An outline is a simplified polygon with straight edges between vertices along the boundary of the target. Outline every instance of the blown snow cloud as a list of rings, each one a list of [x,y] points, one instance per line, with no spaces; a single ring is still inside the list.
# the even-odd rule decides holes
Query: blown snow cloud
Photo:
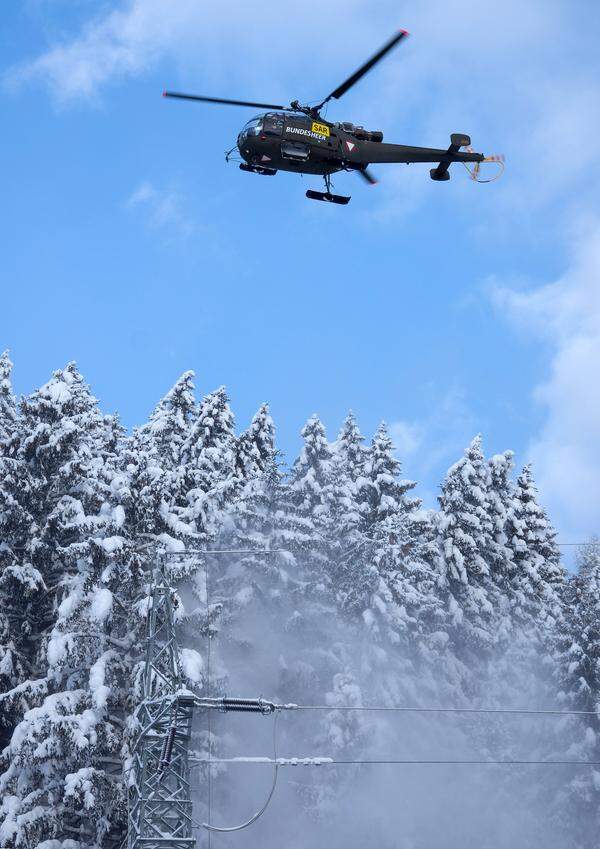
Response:
[[[600,361],[600,221],[595,220],[582,227],[578,236],[573,239],[571,264],[559,280],[529,291],[517,291],[506,288],[495,288],[494,300],[520,329],[550,348],[550,361],[547,376],[534,390],[535,399],[545,410],[545,421],[539,433],[532,439],[529,451],[544,500],[553,515],[558,517],[563,539],[569,537],[578,542],[600,529],[600,391],[598,387],[598,365]]]

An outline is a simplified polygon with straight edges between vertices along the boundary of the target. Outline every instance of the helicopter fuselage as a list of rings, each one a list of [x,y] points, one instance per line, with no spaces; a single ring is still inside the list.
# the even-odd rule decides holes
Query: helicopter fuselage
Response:
[[[334,173],[344,168],[343,143],[338,127],[321,120],[313,120],[305,115],[292,113],[265,113],[249,121],[238,136],[237,147],[246,164],[258,172],[279,170],[301,173],[324,175]]]
[[[372,163],[424,162],[443,163],[449,158],[449,150],[383,143],[383,133],[379,131],[369,131],[348,123],[329,123],[322,118],[294,112],[269,112],[257,116],[248,122],[238,136],[237,147],[245,162],[241,169],[257,173],[272,174],[279,170],[305,174],[329,175],[342,170],[356,170],[363,171]],[[483,160],[483,155],[461,150],[452,153],[452,161],[474,162]],[[456,138],[462,144],[470,144],[468,137]]]

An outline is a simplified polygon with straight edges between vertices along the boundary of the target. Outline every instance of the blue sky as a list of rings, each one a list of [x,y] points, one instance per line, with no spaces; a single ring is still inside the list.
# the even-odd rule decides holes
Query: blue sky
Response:
[[[333,438],[347,409],[353,407],[366,434],[384,417],[394,431],[406,475],[419,480],[421,492],[431,504],[442,474],[475,432],[483,431],[488,454],[513,447],[519,463],[532,459],[543,496],[564,541],[600,531],[600,395],[597,376],[600,353],[600,230],[596,146],[600,131],[600,62],[596,46],[600,9],[596,3],[547,0],[415,3],[306,0],[295,8],[265,0],[258,23],[255,5],[235,2],[209,10],[193,0],[27,0],[6,8],[0,44],[3,127],[3,176],[0,346],[11,348],[17,392],[29,392],[67,361],[75,358],[106,410],[119,411],[128,426],[141,422],[181,371],[194,368],[200,393],[226,383],[240,428],[264,399],[271,403],[281,446],[292,457],[299,446],[298,431],[310,413],[319,412]],[[350,173],[336,179],[337,190],[353,195],[347,209],[312,203],[303,196],[318,180],[281,174],[269,180],[242,173],[222,156],[253,111],[166,101],[159,96],[165,87],[219,96],[280,101],[317,99],[332,89],[400,26],[412,37],[329,111],[329,118],[361,122],[396,142],[444,146],[451,132],[468,132],[477,150],[506,154],[507,172],[497,184],[474,186],[461,168],[446,185],[431,183],[426,166],[377,166],[380,185],[371,189]]]

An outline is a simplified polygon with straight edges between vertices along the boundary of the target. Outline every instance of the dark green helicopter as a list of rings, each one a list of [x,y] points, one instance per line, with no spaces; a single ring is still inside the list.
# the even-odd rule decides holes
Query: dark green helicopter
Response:
[[[382,131],[371,131],[347,122],[332,123],[321,116],[321,110],[331,100],[340,98],[387,54],[409,34],[401,29],[372,57],[316,106],[303,105],[293,100],[289,107],[263,103],[200,96],[169,91],[164,91],[162,96],[208,103],[251,107],[269,110],[249,121],[239,134],[236,146],[225,155],[228,162],[236,147],[244,160],[239,166],[242,171],[271,176],[280,170],[297,173],[323,175],[325,182],[325,192],[308,190],[305,195],[311,199],[347,205],[351,197],[331,194],[331,174],[342,171],[357,171],[370,185],[378,182],[367,168],[374,163],[437,163],[436,167],[430,170],[431,179],[444,182],[450,178],[449,167],[453,162],[474,163],[471,177],[480,182],[490,182],[478,179],[481,162],[492,161],[502,165],[502,158],[495,156],[487,157],[470,149],[470,137],[464,134],[452,134],[450,146],[446,149],[440,149],[384,143]]]

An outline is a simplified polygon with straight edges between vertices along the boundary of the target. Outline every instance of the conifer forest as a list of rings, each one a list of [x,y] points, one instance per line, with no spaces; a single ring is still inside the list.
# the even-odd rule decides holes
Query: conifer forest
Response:
[[[437,509],[425,509],[383,423],[365,438],[351,412],[332,435],[315,414],[302,427],[302,448],[297,459],[282,457],[267,404],[260,406],[251,422],[236,423],[224,387],[197,397],[193,372],[184,373],[158,403],[147,422],[128,433],[116,415],[104,413],[74,363],[54,373],[46,384],[17,401],[13,391],[9,354],[0,358],[0,846],[20,849],[117,849],[124,845],[135,708],[139,701],[150,583],[158,552],[176,553],[169,562],[186,687],[199,694],[261,697],[317,708],[281,715],[274,734],[272,718],[255,715],[197,717],[191,742],[200,764],[193,772],[194,818],[228,826],[244,820],[262,805],[270,789],[271,767],[255,759],[276,757],[309,759],[283,768],[270,806],[251,830],[212,837],[213,847],[304,847],[410,849],[595,849],[600,831],[600,546],[592,539],[578,550],[574,571],[563,566],[558,537],[536,491],[535,468],[518,466],[511,451],[487,457],[481,435],[474,438],[440,482]],[[206,751],[212,752],[210,810],[208,814]],[[187,550],[226,552],[206,559]],[[207,833],[197,831],[198,846],[207,846]],[[403,708],[407,711],[349,709],[366,707]]]

